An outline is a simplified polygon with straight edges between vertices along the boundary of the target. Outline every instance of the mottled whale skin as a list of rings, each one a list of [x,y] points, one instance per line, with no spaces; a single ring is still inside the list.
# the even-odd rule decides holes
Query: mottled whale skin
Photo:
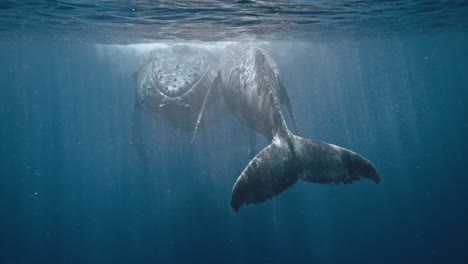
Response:
[[[151,51],[139,70],[133,75],[136,83],[136,99],[132,119],[132,142],[141,160],[148,160],[143,143],[141,127],[143,109],[150,113],[156,113],[168,121],[170,125],[178,129],[193,131],[198,116],[202,106],[207,103],[205,99],[208,91],[212,85],[218,65],[218,61],[215,55],[208,50],[201,47],[190,45],[177,44],[170,46],[157,48]]]
[[[195,46],[183,45],[182,44],[167,47],[159,48],[152,51],[147,59],[136,74],[136,94],[137,102],[146,109],[153,112],[158,112],[168,120],[173,127],[189,130],[193,129],[197,117],[201,108],[204,98],[216,75],[217,62],[215,56],[206,50]]]
[[[280,76],[279,68],[272,55],[268,45],[255,43],[237,44],[227,45],[221,57],[217,76],[214,81],[214,85],[218,85],[224,96],[225,101],[231,111],[236,114],[243,123],[266,137],[271,143],[257,154],[249,163],[238,178],[233,187],[231,199],[231,206],[236,212],[245,204],[262,202],[278,194],[292,185],[299,179],[309,182],[318,183],[351,183],[363,178],[368,178],[378,183],[380,179],[377,171],[370,161],[352,151],[330,144],[303,138],[292,134],[287,126],[281,110],[281,104],[289,101]]]

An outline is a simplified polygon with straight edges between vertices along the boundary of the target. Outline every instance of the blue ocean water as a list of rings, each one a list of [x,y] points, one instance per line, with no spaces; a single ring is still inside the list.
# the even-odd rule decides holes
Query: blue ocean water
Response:
[[[465,263],[468,258],[468,174],[468,132],[468,9],[466,1],[272,1],[183,1],[177,2],[117,1],[0,1],[0,263],[10,264],[23,263]],[[225,41],[270,41],[304,137],[332,143],[356,151],[373,162],[382,177],[379,184],[364,180],[348,185],[325,185],[300,182],[272,199],[260,204],[244,206],[238,213],[231,210],[230,202],[232,185],[251,158],[248,137],[234,116],[227,115],[220,123],[201,129],[197,143],[190,144],[192,133],[175,129],[158,117],[146,115],[144,135],[150,163],[141,162],[132,146],[130,125],[135,97],[135,82],[132,75],[141,65],[145,53],[158,43],[187,42],[216,47]],[[268,144],[259,134],[255,153]]]

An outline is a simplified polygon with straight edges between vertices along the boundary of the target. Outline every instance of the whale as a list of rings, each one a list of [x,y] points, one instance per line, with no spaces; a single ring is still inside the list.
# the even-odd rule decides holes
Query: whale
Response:
[[[142,129],[142,116],[144,112],[148,113],[153,117],[160,116],[174,128],[186,131],[193,131],[195,123],[203,105],[209,105],[214,100],[204,100],[214,80],[218,66],[218,58],[215,52],[199,46],[184,44],[157,47],[147,54],[146,58],[138,70],[133,76],[135,81],[135,101],[131,121],[131,130],[132,142],[140,159],[144,161],[148,159],[143,142]],[[213,114],[211,121],[220,119]]]
[[[195,121],[202,106],[203,100],[215,77],[217,66],[217,61],[216,57],[206,49],[195,46],[180,44],[171,46],[158,48],[151,51],[139,70],[135,73],[136,89],[136,103],[148,111],[158,113],[168,121],[171,126],[185,130],[189,130],[193,129]]]
[[[244,205],[263,202],[279,194],[300,180],[307,182],[323,184],[341,184],[352,183],[362,179],[369,179],[379,184],[380,178],[376,168],[369,160],[350,150],[328,143],[304,138],[299,135],[298,129],[294,135],[289,129],[281,108],[283,104],[289,105],[288,109],[292,112],[288,96],[281,77],[278,65],[274,58],[270,46],[265,43],[232,43],[225,47],[220,59],[217,74],[209,90],[220,90],[228,107],[245,125],[264,136],[271,143],[264,148],[251,160],[238,177],[232,189],[231,200],[231,206],[234,211],[238,211]],[[197,126],[203,116],[203,109],[199,114]]]

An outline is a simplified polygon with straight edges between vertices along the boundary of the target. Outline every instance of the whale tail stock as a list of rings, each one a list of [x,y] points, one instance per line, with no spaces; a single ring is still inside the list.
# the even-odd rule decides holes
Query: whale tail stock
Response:
[[[259,152],[250,162],[238,178],[232,190],[231,203],[233,210],[238,211],[243,204],[257,203],[262,202],[278,194],[294,184],[299,179],[310,182],[317,183],[352,183],[363,178],[371,179],[377,183],[381,180],[373,164],[363,157],[349,150],[330,144],[318,141],[307,139],[288,133],[287,137],[277,135],[273,138],[272,143]]]

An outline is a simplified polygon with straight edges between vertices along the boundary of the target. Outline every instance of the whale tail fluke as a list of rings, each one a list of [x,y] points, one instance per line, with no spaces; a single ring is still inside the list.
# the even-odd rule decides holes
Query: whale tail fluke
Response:
[[[372,163],[362,156],[347,149],[323,142],[302,138],[297,136],[293,136],[294,147],[297,154],[298,161],[302,170],[298,177],[305,181],[316,183],[334,183],[338,184],[343,183],[352,183],[361,179],[370,179],[379,184],[380,179],[376,169]]]
[[[290,148],[282,145],[286,143],[278,137],[275,137],[272,143],[259,152],[250,162],[238,178],[232,190],[231,203],[233,210],[238,211],[243,204],[258,203],[266,200],[278,194],[294,184],[298,180],[297,171],[297,166],[292,156],[293,154]]]
[[[365,158],[349,150],[323,142],[310,140],[298,136],[290,135],[282,138],[278,136],[274,137],[271,144],[266,147],[253,158],[238,178],[233,188],[231,200],[231,205],[234,211],[238,211],[243,204],[257,203],[262,202],[278,194],[292,185],[299,179],[310,182],[319,183],[351,183],[364,178],[370,179],[378,183],[380,179],[374,166]]]

